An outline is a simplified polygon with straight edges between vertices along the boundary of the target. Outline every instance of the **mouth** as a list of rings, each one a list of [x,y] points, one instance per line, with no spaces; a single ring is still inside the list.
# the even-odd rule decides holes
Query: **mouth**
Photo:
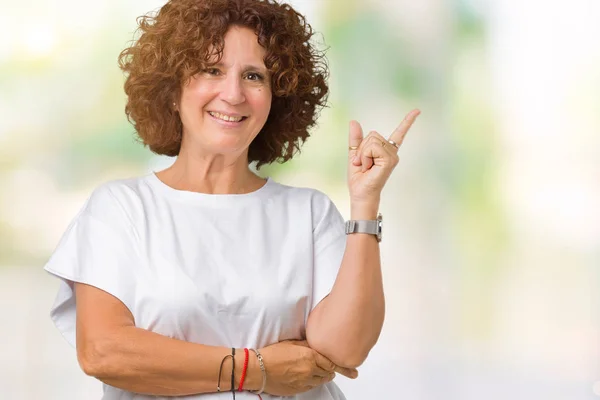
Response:
[[[219,121],[228,123],[237,124],[247,119],[248,118],[247,116],[237,115],[226,114],[214,111],[208,111],[208,114],[215,119]]]

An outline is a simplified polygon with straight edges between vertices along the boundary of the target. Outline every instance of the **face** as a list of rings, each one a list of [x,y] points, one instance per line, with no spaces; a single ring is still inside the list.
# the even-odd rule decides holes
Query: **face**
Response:
[[[219,64],[208,68],[196,75],[183,87],[179,107],[179,112],[183,125],[183,146],[189,145],[213,154],[228,154],[243,153],[264,125],[269,114],[272,98],[268,73],[263,60],[266,53],[265,49],[259,45],[257,36],[250,28],[232,26],[225,35],[224,42],[223,56]]]

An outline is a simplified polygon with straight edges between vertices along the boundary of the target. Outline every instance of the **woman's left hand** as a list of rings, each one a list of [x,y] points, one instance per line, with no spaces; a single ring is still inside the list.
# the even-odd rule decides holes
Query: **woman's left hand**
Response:
[[[410,112],[390,136],[386,139],[375,131],[371,131],[363,140],[362,126],[356,121],[350,121],[349,145],[348,185],[352,204],[378,204],[381,192],[386,182],[399,160],[397,153],[398,149],[416,118],[421,113],[417,108]],[[397,146],[389,142],[393,141]]]

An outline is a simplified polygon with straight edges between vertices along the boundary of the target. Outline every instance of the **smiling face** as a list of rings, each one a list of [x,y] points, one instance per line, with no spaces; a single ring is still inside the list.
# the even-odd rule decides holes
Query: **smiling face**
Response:
[[[266,50],[259,45],[257,35],[251,30],[245,27],[231,26],[224,37],[223,56],[219,63],[197,74],[183,87],[179,107],[179,112],[183,126],[183,138],[182,145],[200,149],[202,153],[219,154],[243,153],[265,124],[269,114],[272,97],[268,72],[264,64]]]

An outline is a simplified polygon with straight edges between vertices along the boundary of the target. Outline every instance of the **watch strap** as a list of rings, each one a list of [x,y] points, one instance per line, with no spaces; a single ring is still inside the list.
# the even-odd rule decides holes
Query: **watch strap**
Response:
[[[378,225],[379,221],[375,220],[348,220],[345,224],[345,230],[346,234],[357,233],[364,233],[378,235]]]
[[[382,216],[379,212],[376,220],[349,220],[345,222],[345,234],[362,233],[371,234],[375,236],[378,242],[381,242],[382,238]]]

